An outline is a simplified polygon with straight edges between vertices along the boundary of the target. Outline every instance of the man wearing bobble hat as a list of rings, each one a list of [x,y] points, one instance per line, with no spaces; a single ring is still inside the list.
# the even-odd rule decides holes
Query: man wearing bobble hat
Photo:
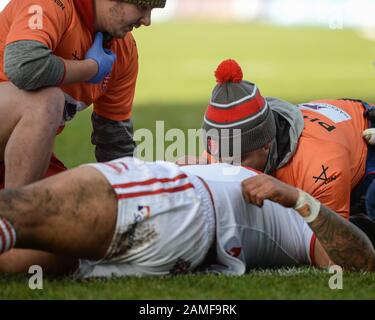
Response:
[[[263,97],[255,83],[243,80],[242,68],[233,60],[226,60],[220,64],[215,73],[218,84],[213,91],[212,98],[205,114],[203,127],[206,133],[207,145],[207,152],[212,161],[237,162],[274,176],[282,181],[294,186],[310,194],[319,201],[345,218],[349,218],[351,196],[357,199],[363,199],[374,175],[369,175],[374,167],[373,147],[366,144],[371,138],[371,133],[368,129],[371,124],[371,115],[371,107],[363,101],[350,99],[330,100],[321,100],[297,105],[275,98]],[[375,243],[375,229],[374,222],[364,215],[357,215],[351,219],[366,232]],[[367,195],[367,208],[371,206],[369,194]],[[371,215],[375,216],[375,212],[367,212]]]

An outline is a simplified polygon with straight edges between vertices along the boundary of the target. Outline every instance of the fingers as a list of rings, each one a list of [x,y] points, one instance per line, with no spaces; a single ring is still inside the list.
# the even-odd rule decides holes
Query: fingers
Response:
[[[267,184],[271,177],[267,175],[263,174],[261,174],[247,179],[242,182],[242,187],[247,190],[249,191],[258,189],[265,186],[265,184]]]
[[[248,194],[249,203],[251,203],[259,207],[262,207],[264,203],[264,200],[266,200],[266,197],[264,193],[260,190],[251,190]]]
[[[259,206],[259,205],[263,205],[263,201],[267,199],[278,203],[286,207],[293,207],[297,201],[298,197],[298,189],[284,183],[270,176],[262,174],[248,179],[242,182],[242,187],[244,196],[249,202]]]
[[[95,46],[99,46],[103,47],[103,33],[101,32],[97,32],[95,36],[94,44]]]
[[[117,58],[116,54],[111,51],[110,49],[104,48],[104,52],[109,56],[111,57],[113,62],[115,62]]]
[[[242,186],[243,194],[245,198],[248,202],[258,206],[262,207],[264,203],[264,200],[272,198],[272,193],[273,191],[270,185],[268,176],[264,175],[259,175],[254,177],[247,179],[242,182]]]

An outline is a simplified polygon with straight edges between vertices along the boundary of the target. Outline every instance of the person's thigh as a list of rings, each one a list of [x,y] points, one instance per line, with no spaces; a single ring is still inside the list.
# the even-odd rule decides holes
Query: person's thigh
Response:
[[[17,233],[17,248],[42,250],[63,256],[96,260],[104,257],[112,240],[117,218],[117,200],[116,195],[111,186],[103,175],[94,168],[86,166],[67,171],[17,190],[5,190],[0,193],[0,209],[1,215],[13,222]]]
[[[62,162],[53,154],[51,158],[50,163],[44,178],[46,178],[68,170]],[[5,167],[4,162],[0,162],[0,190],[4,189],[5,175]]]
[[[1,121],[0,132],[0,161],[4,161],[4,153],[7,142],[17,124],[25,113],[25,112],[29,112],[30,114],[35,111],[39,111],[43,112],[43,110],[38,110],[38,108],[42,109],[46,106],[51,106],[49,111],[50,113],[50,117],[54,117],[60,114],[59,108],[61,108],[62,101],[64,100],[62,91],[58,88],[47,88],[34,91],[27,91],[18,89],[17,87],[10,82],[0,82],[0,117]],[[36,112],[35,121],[42,121]],[[56,115],[50,111],[56,109]],[[58,105],[61,107],[54,107]]]

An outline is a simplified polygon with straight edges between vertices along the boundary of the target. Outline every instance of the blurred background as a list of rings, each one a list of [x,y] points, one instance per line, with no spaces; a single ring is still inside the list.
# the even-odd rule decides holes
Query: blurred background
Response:
[[[375,0],[201,0],[168,0],[166,9],[155,9],[153,13],[153,25],[149,28],[141,28],[133,32],[138,44],[140,67],[133,117],[135,129],[146,128],[154,132],[156,120],[164,120],[166,131],[170,128],[192,129],[201,127],[203,114],[215,85],[214,70],[223,59],[232,58],[237,60],[243,68],[244,78],[256,83],[264,96],[275,96],[295,103],[324,98],[359,98],[375,104]],[[91,133],[90,110],[80,114],[75,120],[68,124],[65,131],[57,140],[57,154],[69,167],[94,160],[90,137]],[[9,1],[0,1],[2,7]]]

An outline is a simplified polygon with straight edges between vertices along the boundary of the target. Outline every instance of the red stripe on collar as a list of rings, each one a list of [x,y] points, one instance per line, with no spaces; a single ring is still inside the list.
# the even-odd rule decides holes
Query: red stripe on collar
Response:
[[[94,9],[93,0],[74,0],[74,3],[77,10],[80,16],[92,35],[96,34],[95,33],[94,20]]]

